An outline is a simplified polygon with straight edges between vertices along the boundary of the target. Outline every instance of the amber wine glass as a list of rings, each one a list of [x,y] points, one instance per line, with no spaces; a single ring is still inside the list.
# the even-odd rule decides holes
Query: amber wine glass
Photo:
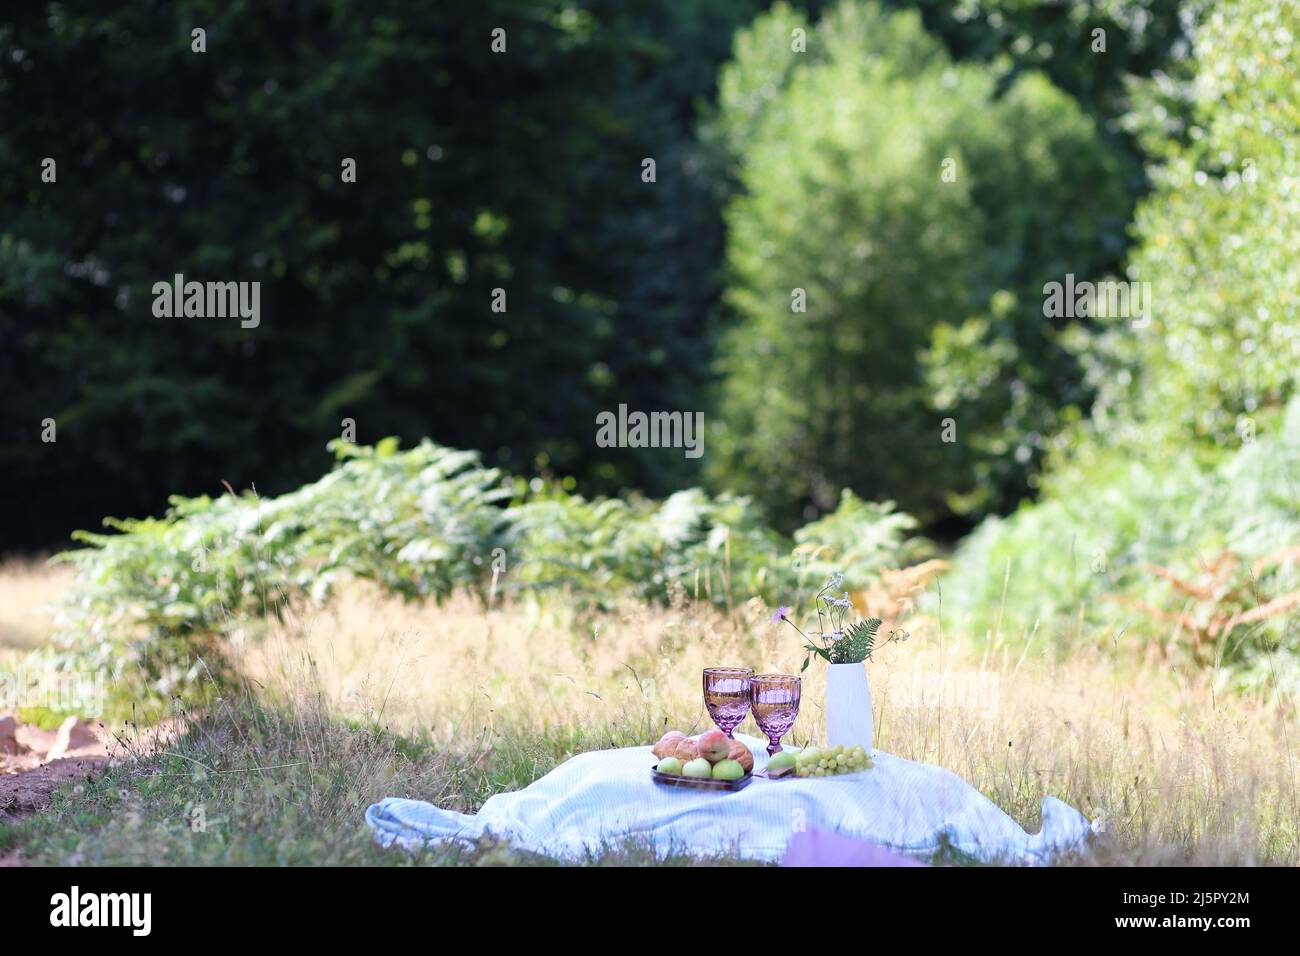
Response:
[[[754,673],[752,668],[712,667],[703,670],[703,689],[705,704],[712,719],[726,736],[734,739],[732,731],[745,717],[751,707],[751,682]]]
[[[751,681],[752,709],[754,719],[759,728],[769,739],[767,750],[770,756],[781,750],[780,740],[792,727],[797,717],[801,695],[801,678],[788,675],[770,674],[754,676]]]

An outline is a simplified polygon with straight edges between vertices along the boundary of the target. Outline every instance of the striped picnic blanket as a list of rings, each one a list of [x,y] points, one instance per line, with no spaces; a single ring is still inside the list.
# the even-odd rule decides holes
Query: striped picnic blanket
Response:
[[[443,810],[425,801],[389,797],[367,808],[366,819],[380,844],[414,846],[430,841],[502,838],[519,847],[570,861],[629,842],[652,847],[658,854],[730,855],[759,860],[779,860],[796,832],[815,829],[843,834],[908,853],[931,853],[943,844],[982,860],[1021,863],[1046,863],[1054,851],[1079,846],[1093,829],[1082,814],[1053,797],[1043,799],[1041,831],[1029,835],[1014,820],[953,772],[875,751],[875,769],[835,777],[770,780],[760,777],[738,793],[714,793],[654,784],[649,771],[655,760],[648,746],[585,753],[571,758],[522,790],[494,795],[473,815]],[[766,765],[765,741],[738,735],[755,753],[755,771]]]

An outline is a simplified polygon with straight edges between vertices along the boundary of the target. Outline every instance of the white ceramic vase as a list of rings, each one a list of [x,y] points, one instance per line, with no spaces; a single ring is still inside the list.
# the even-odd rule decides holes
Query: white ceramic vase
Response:
[[[830,746],[842,745],[848,747],[860,745],[871,755],[873,742],[873,713],[865,663],[828,665],[825,705],[826,739]]]

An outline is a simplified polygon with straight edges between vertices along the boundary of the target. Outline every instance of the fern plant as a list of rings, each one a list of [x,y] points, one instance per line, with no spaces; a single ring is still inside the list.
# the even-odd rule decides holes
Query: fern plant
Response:
[[[873,617],[854,624],[844,631],[843,636],[830,647],[829,663],[858,663],[871,658],[877,633],[883,622],[880,618]]]
[[[107,672],[124,705],[179,696],[200,704],[197,694],[232,670],[227,652],[234,642],[257,637],[273,619],[296,607],[325,602],[338,582],[361,577],[412,600],[441,600],[460,590],[494,601],[498,595],[561,595],[586,607],[603,607],[628,597],[666,604],[676,592],[728,608],[753,596],[766,601],[797,585],[809,564],[839,556],[848,542],[870,539],[880,546],[846,555],[863,574],[887,552],[906,550],[903,533],[912,519],[847,498],[799,542],[817,553],[787,560],[793,543],[767,526],[757,508],[744,497],[685,489],[660,502],[639,498],[587,500],[550,483],[537,486],[483,466],[477,454],[424,442],[403,452],[394,438],[370,447],[334,442],[338,466],[317,481],[276,497],[231,493],[217,497],[174,498],[161,518],[105,521],[110,533],[77,533],[82,548],[61,555],[79,574],[60,616],[54,668]]]

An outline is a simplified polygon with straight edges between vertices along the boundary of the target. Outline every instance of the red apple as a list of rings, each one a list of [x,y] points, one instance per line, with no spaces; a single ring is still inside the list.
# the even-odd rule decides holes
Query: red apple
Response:
[[[719,730],[705,732],[698,740],[698,748],[700,755],[712,763],[716,763],[727,758],[731,748],[731,740]]]

